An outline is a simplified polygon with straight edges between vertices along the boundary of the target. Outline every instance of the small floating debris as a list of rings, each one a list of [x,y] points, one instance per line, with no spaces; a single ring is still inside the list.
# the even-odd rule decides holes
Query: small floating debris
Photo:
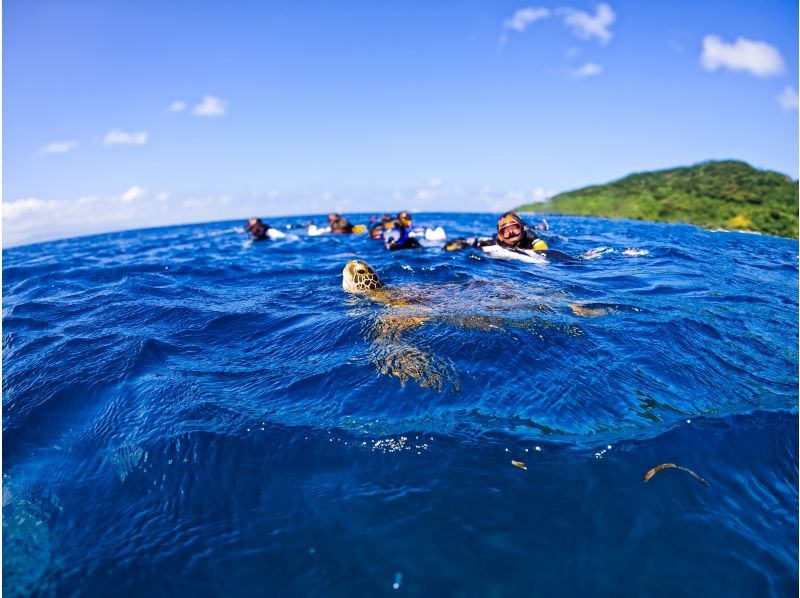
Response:
[[[518,468],[525,470],[527,470],[527,467],[526,467],[524,462],[512,460],[511,464]]]
[[[695,472],[688,468],[671,463],[664,463],[653,468],[646,473],[643,479],[643,482],[648,482],[655,474],[664,469],[671,468],[675,468],[688,473],[700,482],[700,483],[706,487],[710,487],[709,483]]]
[[[402,583],[402,573],[398,572],[399,573],[396,573],[392,587],[394,590],[398,590],[400,587]]]

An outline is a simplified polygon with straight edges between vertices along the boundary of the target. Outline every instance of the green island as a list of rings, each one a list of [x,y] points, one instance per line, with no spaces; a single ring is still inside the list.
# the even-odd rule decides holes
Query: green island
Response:
[[[783,174],[774,171],[760,170],[740,161],[708,161],[696,165],[649,172],[636,173],[604,185],[596,185],[558,194],[545,203],[528,204],[518,207],[516,211],[522,211],[668,222],[685,222],[703,227],[757,232],[792,238],[798,238],[798,182]]]

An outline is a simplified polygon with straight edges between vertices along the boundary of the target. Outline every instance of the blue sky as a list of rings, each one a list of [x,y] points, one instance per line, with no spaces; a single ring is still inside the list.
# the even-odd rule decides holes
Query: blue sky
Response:
[[[487,0],[459,2],[197,2],[80,0],[7,0],[3,2],[3,238],[4,246],[72,235],[174,223],[338,211],[426,210],[498,211],[563,190],[609,181],[632,172],[731,158],[798,177],[798,10],[796,2],[516,2]]]

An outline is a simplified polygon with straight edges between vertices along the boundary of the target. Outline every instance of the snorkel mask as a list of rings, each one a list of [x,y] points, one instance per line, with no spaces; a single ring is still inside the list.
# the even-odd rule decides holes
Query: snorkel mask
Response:
[[[387,248],[396,245],[402,245],[403,240],[404,236],[401,230],[394,228],[383,231],[383,238],[384,244]]]
[[[382,223],[374,224],[370,230],[370,235],[371,239],[376,240],[381,240],[384,230]]]
[[[260,219],[256,218],[250,218],[247,225],[246,229],[252,236],[256,238],[260,238],[264,237],[267,229],[266,225]]]
[[[394,221],[383,233],[382,237],[386,248],[391,248],[396,246],[400,247],[403,246],[408,238],[408,234],[405,228],[400,222]]]

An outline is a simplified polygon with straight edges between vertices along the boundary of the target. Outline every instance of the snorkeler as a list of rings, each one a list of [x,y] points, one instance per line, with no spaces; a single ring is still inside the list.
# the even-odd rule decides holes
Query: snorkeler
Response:
[[[252,240],[257,241],[268,240],[268,236],[267,232],[270,228],[269,225],[264,224],[260,218],[250,217],[246,226],[245,230],[250,233]]]
[[[536,235],[531,228],[515,212],[507,212],[498,219],[497,226],[497,234],[491,238],[457,238],[446,243],[444,249],[450,251],[460,250],[471,247],[477,248],[498,258],[512,258],[514,253],[524,253],[530,256],[541,256],[566,261],[578,261],[578,259],[563,252],[549,249],[547,243]],[[545,220],[542,226],[550,230]]]
[[[410,237],[423,238],[429,241],[442,241],[446,239],[446,233],[443,227],[439,226],[435,228],[418,225],[416,227],[412,225],[412,216],[410,212],[403,210],[398,213],[396,219],[405,227]]]
[[[491,238],[460,238],[454,239],[445,244],[444,249],[450,251],[463,249],[469,247],[484,247],[492,245],[497,245],[505,249],[522,249],[538,251],[548,249],[547,244],[537,236],[527,224],[513,212],[507,212],[498,219],[497,226],[497,234]]]
[[[394,220],[387,224],[383,234],[384,246],[391,251],[416,248],[421,247],[420,242],[415,238],[410,236],[408,230],[400,220]]]
[[[383,234],[387,227],[392,221],[392,217],[386,214],[382,214],[379,218],[374,216],[370,219],[369,234],[371,239],[376,240],[382,240]]]
[[[538,251],[548,249],[547,244],[536,235],[533,231],[518,215],[513,212],[507,212],[500,217],[497,224],[497,233],[494,238],[494,242],[504,248],[532,249]]]
[[[332,213],[328,215],[328,223],[333,234],[351,234],[353,231],[353,227],[349,221],[349,220],[336,213]]]

